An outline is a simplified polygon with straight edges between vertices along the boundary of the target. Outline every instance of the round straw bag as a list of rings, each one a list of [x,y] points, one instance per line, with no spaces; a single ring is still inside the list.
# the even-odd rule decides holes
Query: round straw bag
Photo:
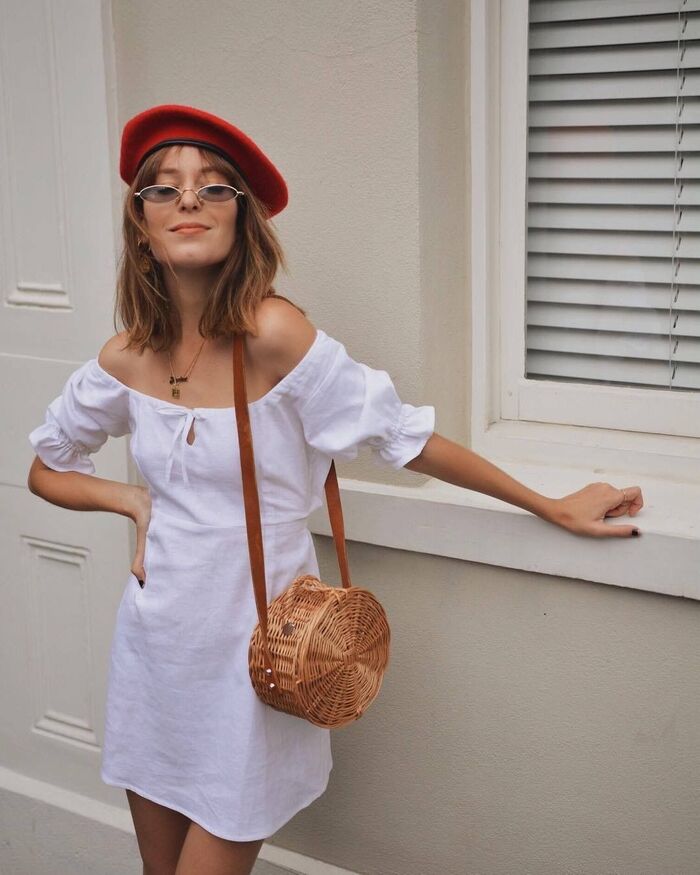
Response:
[[[359,718],[378,694],[389,658],[390,629],[383,607],[370,591],[351,585],[350,580],[341,504],[334,460],[325,483],[326,498],[343,587],[334,587],[309,574],[297,576],[285,591],[267,605],[262,532],[244,370],[243,337],[239,334],[234,336],[233,356],[235,412],[239,440],[247,535],[254,591],[259,621],[254,630],[249,644],[249,671],[253,687],[261,700],[275,709],[300,717],[324,728],[339,728]]]

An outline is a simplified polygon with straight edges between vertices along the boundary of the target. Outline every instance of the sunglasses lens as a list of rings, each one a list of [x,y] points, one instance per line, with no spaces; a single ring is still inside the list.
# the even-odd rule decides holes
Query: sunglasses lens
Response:
[[[172,186],[158,185],[145,187],[141,192],[141,197],[145,200],[156,203],[164,203],[174,200],[178,195],[178,190]]]
[[[225,185],[211,184],[202,188],[199,193],[201,198],[204,200],[212,202],[220,202],[230,200],[235,196],[235,192],[232,188]]]
[[[180,192],[176,187],[167,185],[150,185],[141,190],[140,196],[145,200],[155,203],[165,203],[173,201],[177,198]],[[212,184],[203,187],[199,192],[199,196],[202,200],[212,202],[222,202],[230,200],[236,196],[236,191],[231,186],[220,184]]]

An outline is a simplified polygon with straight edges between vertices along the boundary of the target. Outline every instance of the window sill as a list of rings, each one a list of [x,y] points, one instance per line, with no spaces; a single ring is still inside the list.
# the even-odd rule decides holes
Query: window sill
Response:
[[[346,539],[361,542],[499,566],[695,599],[700,599],[700,486],[647,477],[631,479],[629,475],[608,471],[587,476],[580,468],[546,468],[491,460],[511,476],[544,495],[559,497],[575,491],[588,483],[603,480],[617,486],[640,485],[645,505],[636,517],[607,518],[606,525],[635,524],[641,531],[640,537],[592,538],[573,534],[522,509],[486,495],[432,479],[422,486],[405,487],[339,477]],[[311,532],[332,536],[325,504],[309,517]]]

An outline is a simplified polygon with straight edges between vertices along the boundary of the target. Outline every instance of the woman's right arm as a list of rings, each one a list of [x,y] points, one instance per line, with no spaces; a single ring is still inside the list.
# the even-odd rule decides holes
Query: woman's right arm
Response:
[[[139,503],[142,499],[139,493],[148,491],[141,487],[73,471],[55,471],[49,467],[36,455],[29,471],[27,483],[29,490],[34,494],[53,504],[69,509],[86,511],[99,510],[117,513],[128,517],[135,521],[139,507]]]
[[[151,499],[149,491],[146,487],[128,484],[74,471],[55,471],[49,467],[36,455],[29,472],[27,486],[32,493],[55,505],[72,510],[113,512],[130,518],[136,525],[136,550],[131,570],[139,580],[145,581],[143,562],[145,551],[145,541],[151,514]]]

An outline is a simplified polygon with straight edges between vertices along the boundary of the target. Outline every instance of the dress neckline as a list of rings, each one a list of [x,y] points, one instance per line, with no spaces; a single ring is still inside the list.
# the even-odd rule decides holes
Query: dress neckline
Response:
[[[96,356],[88,363],[92,363],[100,375],[125,390],[151,402],[190,412],[202,411],[209,413],[230,413],[235,410],[235,404],[223,407],[191,407],[157,397],[131,387],[119,380],[103,368],[100,364]],[[256,407],[275,397],[281,392],[286,391],[295,378],[299,376],[303,366],[309,359],[312,352],[318,344],[324,332],[317,328],[315,337],[307,351],[294,368],[293,368],[267,392],[263,396],[247,403],[249,408]]]

